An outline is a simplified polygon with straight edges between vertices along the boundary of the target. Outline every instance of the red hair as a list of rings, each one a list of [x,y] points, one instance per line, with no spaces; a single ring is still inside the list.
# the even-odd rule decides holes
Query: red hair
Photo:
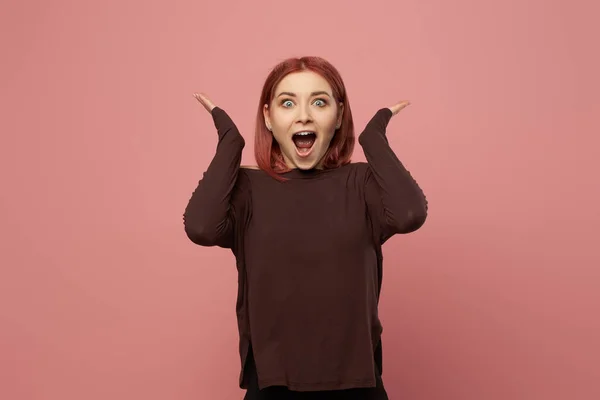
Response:
[[[340,127],[336,131],[328,149],[323,158],[323,169],[336,168],[350,163],[355,143],[355,138],[353,120],[346,89],[340,74],[334,66],[327,61],[319,57],[302,57],[300,58],[289,58],[276,65],[267,77],[262,90],[257,114],[254,147],[255,157],[258,167],[279,181],[287,180],[278,174],[291,171],[285,162],[279,146],[272,134],[266,127],[263,110],[265,104],[270,104],[273,98],[275,89],[284,77],[291,73],[305,71],[311,71],[320,75],[328,82],[332,89],[334,97],[338,104],[342,103],[344,108]]]

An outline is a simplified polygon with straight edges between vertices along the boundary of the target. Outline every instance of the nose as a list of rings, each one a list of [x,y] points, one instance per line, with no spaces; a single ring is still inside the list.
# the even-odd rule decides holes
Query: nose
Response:
[[[297,117],[297,122],[299,122],[305,124],[309,122],[312,122],[312,119],[309,106],[305,105],[299,105],[301,106],[297,107],[298,112]]]

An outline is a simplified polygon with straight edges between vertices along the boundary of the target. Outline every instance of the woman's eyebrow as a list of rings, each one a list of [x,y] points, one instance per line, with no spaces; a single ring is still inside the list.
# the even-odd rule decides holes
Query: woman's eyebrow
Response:
[[[310,97],[321,95],[325,95],[329,97],[331,97],[329,93],[325,91],[316,91],[311,93]],[[296,97],[296,94],[292,92],[281,92],[275,97],[279,97],[285,95],[292,97]]]

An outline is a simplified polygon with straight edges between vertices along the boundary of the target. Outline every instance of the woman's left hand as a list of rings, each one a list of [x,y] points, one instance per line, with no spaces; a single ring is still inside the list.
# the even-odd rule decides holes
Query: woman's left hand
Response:
[[[407,106],[410,105],[410,101],[406,100],[402,101],[401,101],[394,105],[390,107],[388,107],[392,112],[393,115],[396,115],[398,113]]]

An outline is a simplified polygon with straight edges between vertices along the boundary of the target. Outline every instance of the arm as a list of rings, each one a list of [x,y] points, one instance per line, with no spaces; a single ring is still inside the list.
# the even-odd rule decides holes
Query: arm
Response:
[[[364,151],[369,167],[367,173],[365,187],[367,202],[371,214],[375,217],[373,223],[378,225],[381,244],[396,233],[409,233],[417,230],[423,225],[426,219],[428,210],[427,201],[424,194],[416,182],[402,164],[390,147],[385,134],[387,126],[393,114],[389,108],[384,108],[379,110],[369,122],[359,137],[358,140]]]
[[[233,229],[234,225],[231,201],[241,162],[242,151],[246,143],[234,123],[225,111],[216,106],[211,112],[215,126],[218,132],[218,141],[216,153],[202,179],[193,193],[183,215],[185,231],[189,239],[196,244],[204,246],[218,246],[230,249],[233,245]]]

